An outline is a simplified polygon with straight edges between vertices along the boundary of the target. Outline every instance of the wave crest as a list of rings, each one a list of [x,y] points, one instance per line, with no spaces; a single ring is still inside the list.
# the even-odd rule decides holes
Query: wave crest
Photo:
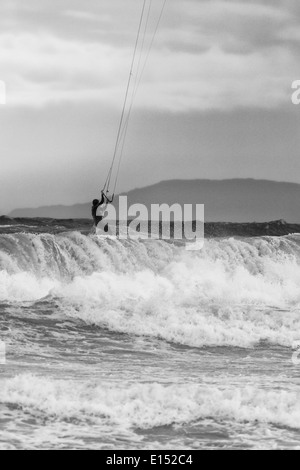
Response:
[[[75,232],[56,236],[47,234],[39,235],[27,234],[1,235],[0,255],[0,301],[10,302],[35,301],[47,296],[57,302],[63,314],[113,331],[162,338],[166,340],[195,347],[230,345],[242,347],[250,347],[262,341],[288,346],[297,339],[300,326],[300,251],[299,236],[272,238],[207,240],[203,251],[190,253],[173,245],[159,241],[147,242],[108,240],[90,237]]]

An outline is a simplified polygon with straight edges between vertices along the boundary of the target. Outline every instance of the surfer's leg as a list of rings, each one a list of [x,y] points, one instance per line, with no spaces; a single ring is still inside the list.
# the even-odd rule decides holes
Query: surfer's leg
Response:
[[[103,216],[101,217],[97,217],[97,225],[95,225],[95,229],[96,228],[99,234],[101,231],[107,234],[108,232],[109,234],[109,223],[108,225],[104,219],[103,221],[104,217]]]
[[[94,220],[95,226],[96,228],[101,221],[102,221],[103,217],[101,216],[96,216]]]

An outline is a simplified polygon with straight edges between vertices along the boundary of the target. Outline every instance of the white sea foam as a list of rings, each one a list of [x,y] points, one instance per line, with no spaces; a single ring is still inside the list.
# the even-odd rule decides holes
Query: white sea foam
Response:
[[[290,391],[271,391],[251,386],[241,388],[225,385],[221,388],[205,383],[201,385],[195,384],[183,384],[163,385],[156,383],[125,384],[119,385],[93,383],[89,382],[85,384],[71,381],[55,381],[48,378],[41,378],[30,375],[22,375],[6,381],[0,391],[0,404],[13,405],[34,416],[54,419],[62,421],[67,420],[86,421],[87,419],[94,424],[110,424],[125,428],[137,427],[143,429],[148,429],[159,426],[178,425],[190,423],[209,418],[217,422],[228,419],[233,422],[265,423],[269,425],[284,426],[300,430],[300,397],[298,393]]]
[[[245,240],[228,239],[207,241],[204,249],[198,253],[189,253],[182,249],[160,241],[142,242],[102,240],[74,233],[64,235],[44,235],[22,234],[0,236],[0,301],[35,301],[48,295],[54,297],[64,314],[114,331],[162,338],[166,340],[195,347],[228,345],[244,347],[250,347],[262,341],[288,346],[299,338],[300,324],[300,259],[299,236]]]

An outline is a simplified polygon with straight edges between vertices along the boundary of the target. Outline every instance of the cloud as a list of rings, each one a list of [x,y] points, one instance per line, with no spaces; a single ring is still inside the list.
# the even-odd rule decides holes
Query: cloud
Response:
[[[297,78],[298,51],[289,43],[300,39],[297,30],[299,18],[294,13],[294,3],[285,1],[269,6],[262,2],[247,1],[241,2],[231,1],[174,0],[169,4],[146,69],[136,102],[137,108],[176,112],[215,110],[228,110],[238,108],[271,108],[289,103],[291,82]],[[38,2],[31,0],[25,8],[19,10],[17,16],[10,16],[18,24],[17,33],[7,26],[0,32],[0,58],[3,74],[0,78],[6,81],[8,94],[7,98],[9,106],[45,106],[66,101],[79,102],[93,102],[97,105],[104,104],[119,108],[123,98],[130,64],[138,16],[136,3],[130,0],[126,3],[105,1],[98,5],[88,6],[84,1],[65,2],[65,10],[58,12],[56,0],[51,3],[45,0]],[[149,21],[153,31],[159,10],[155,10]]]
[[[217,46],[230,52],[244,53],[248,53],[259,48],[268,47],[276,44],[278,32],[291,22],[293,17],[288,10],[273,6],[243,2],[227,1],[202,1],[196,2],[191,0],[187,0],[187,4],[177,3],[176,26],[175,34],[181,35],[181,41],[184,45],[186,37],[192,50],[195,50],[195,44],[199,44],[203,47],[208,47]],[[172,18],[170,18],[168,39],[170,44],[172,43]]]
[[[99,21],[100,17],[91,13],[84,11],[72,10],[68,10],[64,12],[64,14],[65,16],[73,18],[80,20],[95,21]]]

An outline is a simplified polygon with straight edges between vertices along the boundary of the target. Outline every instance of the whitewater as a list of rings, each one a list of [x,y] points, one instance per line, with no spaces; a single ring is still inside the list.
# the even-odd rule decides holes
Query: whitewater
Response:
[[[6,226],[0,232],[0,341],[6,345],[6,363],[0,366],[0,449],[300,449],[300,365],[292,361],[295,345],[300,338],[300,234],[278,237],[208,238],[202,251],[190,252],[174,243],[156,240],[111,240],[72,230],[35,233],[23,226],[11,233]]]

